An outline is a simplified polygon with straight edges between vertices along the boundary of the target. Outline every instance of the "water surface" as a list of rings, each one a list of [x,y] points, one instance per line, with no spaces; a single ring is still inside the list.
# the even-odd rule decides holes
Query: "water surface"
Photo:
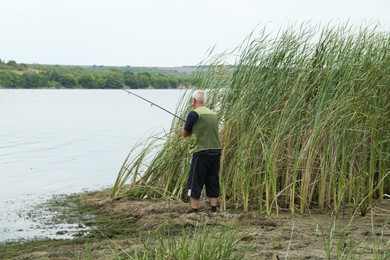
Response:
[[[126,92],[119,90],[0,90],[0,241],[31,238],[44,236],[53,237],[56,230],[49,231],[39,226],[35,220],[26,218],[26,211],[55,194],[65,194],[111,187],[123,162],[133,145],[154,133],[169,130],[172,119],[171,115]],[[134,92],[174,112],[183,91],[177,90],[134,90]]]

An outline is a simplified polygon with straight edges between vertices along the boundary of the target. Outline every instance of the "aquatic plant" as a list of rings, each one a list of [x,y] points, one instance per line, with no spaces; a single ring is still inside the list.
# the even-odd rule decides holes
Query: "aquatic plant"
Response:
[[[221,210],[229,206],[245,210],[254,209],[267,213],[288,207],[293,215],[297,207],[302,214],[310,207],[317,207],[322,210],[331,209],[336,216],[342,206],[359,207],[363,215],[367,212],[375,199],[383,199],[385,194],[390,192],[389,137],[390,119],[390,38],[388,32],[383,32],[374,26],[356,28],[347,24],[336,27],[315,27],[306,24],[297,28],[292,26],[273,37],[263,28],[255,37],[252,33],[237,49],[218,56],[210,56],[195,77],[196,88],[208,89],[208,106],[215,110],[220,120],[220,134],[223,145],[220,179],[221,187]],[[133,196],[141,198],[148,196],[168,196],[174,198],[183,198],[190,158],[187,142],[181,136],[182,123],[173,118],[171,131],[165,135],[159,151],[142,171],[139,166],[144,164],[143,158],[157,150],[148,146],[132,159],[125,162],[113,191],[113,196]],[[184,117],[191,108],[188,94],[178,107],[177,113]],[[237,58],[234,65],[229,65],[224,62],[233,56]],[[130,185],[124,185],[131,178]]]

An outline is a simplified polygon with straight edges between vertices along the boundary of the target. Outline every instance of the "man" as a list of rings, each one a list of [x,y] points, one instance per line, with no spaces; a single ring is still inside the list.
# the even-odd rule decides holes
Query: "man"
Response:
[[[184,127],[182,131],[182,137],[189,137],[192,143],[190,152],[193,153],[188,182],[188,196],[190,197],[190,201],[192,212],[197,212],[199,207],[199,200],[204,184],[206,187],[206,194],[209,198],[211,210],[216,213],[218,203],[219,191],[219,176],[221,149],[221,145],[218,134],[218,123],[216,114],[205,106],[206,100],[206,93],[202,90],[196,90],[192,96],[194,110],[189,113]]]

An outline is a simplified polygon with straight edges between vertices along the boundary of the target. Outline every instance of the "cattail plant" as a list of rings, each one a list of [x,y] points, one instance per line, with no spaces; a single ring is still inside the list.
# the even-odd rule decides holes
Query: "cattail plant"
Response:
[[[222,209],[232,207],[269,213],[278,211],[280,207],[290,209],[293,215],[297,208],[302,214],[309,208],[314,207],[324,210],[332,210],[336,215],[343,206],[372,205],[374,199],[383,199],[385,194],[390,192],[390,167],[389,163],[390,139],[390,38],[388,32],[382,32],[376,27],[357,28],[347,25],[321,28],[305,25],[298,28],[289,28],[272,37],[263,29],[256,37],[252,35],[231,53],[211,57],[206,66],[200,66],[195,78],[196,88],[208,90],[208,106],[215,110],[220,120],[220,135],[223,146],[220,177]],[[161,148],[141,173],[135,165],[122,169],[113,195],[156,196],[167,196],[183,198],[190,161],[187,142],[179,135],[183,124],[174,119],[170,133],[166,135]],[[185,117],[191,107],[187,94],[177,112]],[[144,150],[131,163],[143,164]],[[224,63],[233,54],[238,58],[233,66]]]

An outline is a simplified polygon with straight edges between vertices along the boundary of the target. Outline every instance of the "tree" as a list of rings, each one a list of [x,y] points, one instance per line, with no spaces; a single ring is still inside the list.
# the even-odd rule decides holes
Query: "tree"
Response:
[[[150,86],[151,86],[151,77],[150,73],[146,73],[148,72],[144,73],[138,73],[137,75],[139,84],[139,88],[146,88]]]
[[[169,76],[168,78],[170,87],[175,88],[177,88],[182,79],[178,77],[173,76]]]
[[[94,77],[88,74],[84,74],[86,75],[81,75],[78,79],[78,81],[79,85],[83,88],[91,89],[93,88],[97,88],[98,86],[98,84]]]
[[[7,63],[8,66],[16,67],[17,65],[16,61],[12,60],[9,60]]]
[[[77,86],[77,80],[75,76],[74,75],[67,73],[69,74],[60,75],[59,80],[60,83],[65,87],[69,87],[73,88]]]
[[[14,88],[19,86],[20,84],[20,76],[10,72],[11,71],[0,71],[0,86],[6,87],[9,88]]]
[[[160,75],[158,75],[153,82],[153,87],[158,88],[167,88],[169,87],[169,83],[168,79],[164,76]]]
[[[57,70],[53,69],[48,69],[50,70],[46,70],[45,73],[46,77],[50,80],[60,82],[60,75]]]
[[[123,87],[123,81],[122,81],[119,79],[115,77],[108,75],[106,78],[105,88],[110,89],[118,89]]]
[[[139,82],[137,75],[131,72],[125,72],[124,77],[124,81],[125,85],[126,85],[133,89],[138,89],[140,87]]]
[[[22,87],[29,88],[36,88],[47,87],[48,79],[44,76],[38,73],[32,72],[27,72],[29,73],[24,73],[21,78],[21,83]]]
[[[104,76],[106,82],[104,88],[111,89],[116,89],[123,88],[124,83],[123,74],[119,72],[115,71],[111,71],[113,72],[106,73]]]

